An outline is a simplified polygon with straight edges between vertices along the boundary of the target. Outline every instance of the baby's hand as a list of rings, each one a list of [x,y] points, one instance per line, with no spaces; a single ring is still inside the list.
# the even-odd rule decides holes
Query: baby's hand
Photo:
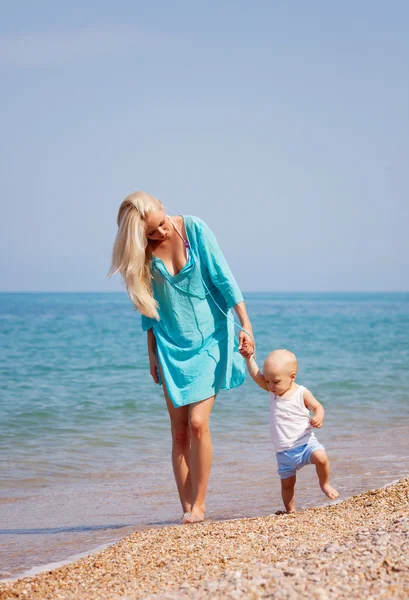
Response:
[[[249,342],[244,342],[241,347],[239,351],[241,355],[245,358],[249,358],[252,356],[253,352],[253,346],[248,343]]]
[[[315,428],[320,428],[322,427],[323,419],[322,417],[314,415],[311,419],[310,422],[311,426]]]

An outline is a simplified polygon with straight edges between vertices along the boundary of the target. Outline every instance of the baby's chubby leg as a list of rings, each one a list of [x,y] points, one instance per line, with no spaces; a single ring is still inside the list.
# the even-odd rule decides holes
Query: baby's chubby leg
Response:
[[[326,452],[323,450],[317,450],[312,453],[311,458],[311,463],[315,465],[321,489],[326,495],[326,496],[332,500],[338,497],[340,493],[330,485],[329,480],[330,470],[328,458]]]
[[[282,497],[285,507],[287,513],[291,513],[295,512],[295,500],[294,493],[296,480],[296,476],[294,475],[284,479],[281,479],[281,483]]]

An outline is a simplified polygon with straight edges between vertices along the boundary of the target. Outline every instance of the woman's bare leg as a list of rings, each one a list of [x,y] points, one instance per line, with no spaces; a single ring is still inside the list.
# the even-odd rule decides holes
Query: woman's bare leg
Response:
[[[182,507],[184,513],[190,512],[192,504],[192,489],[189,466],[190,439],[188,422],[189,416],[189,406],[176,408],[172,404],[167,392],[162,375],[162,380],[164,392],[171,423],[172,445],[172,462],[173,470]]]
[[[189,405],[189,427],[191,444],[190,449],[190,468],[192,488],[192,500],[191,513],[185,522],[197,522],[203,520],[205,509],[205,501],[212,460],[212,444],[209,427],[209,417],[215,401],[215,395],[205,400]]]

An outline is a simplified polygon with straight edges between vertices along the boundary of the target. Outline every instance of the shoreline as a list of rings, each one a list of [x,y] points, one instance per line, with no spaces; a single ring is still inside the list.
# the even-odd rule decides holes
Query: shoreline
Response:
[[[113,541],[94,546],[86,550],[70,555],[65,558],[47,563],[36,565],[25,570],[12,577],[0,578],[0,591],[2,583],[13,582],[18,580],[36,576],[46,571],[51,571],[76,562],[84,558],[90,557],[120,542],[127,537],[142,531],[146,531],[152,529],[162,529],[168,527],[179,526],[178,522],[152,526],[144,525],[135,525],[135,531],[118,540]],[[302,506],[297,510],[297,514],[307,510],[324,508],[330,506],[334,506],[364,493],[368,493],[377,489],[385,489],[394,485],[403,479],[409,478],[409,474],[401,478],[392,480],[383,485],[378,488],[372,488],[364,492],[344,498],[328,502],[324,500],[323,503],[312,506]],[[259,518],[264,518],[268,516],[273,516],[273,512],[271,515],[266,515],[259,517],[239,517],[225,518],[213,520],[206,520],[207,523],[229,522]]]
[[[282,594],[279,590],[325,598],[327,586],[322,587],[321,597],[313,595],[325,579],[331,578],[331,597],[347,598],[351,591],[357,596],[368,597],[382,591],[385,585],[394,585],[394,594],[387,597],[405,598],[409,596],[409,477],[380,488],[319,508],[306,508],[292,515],[258,517],[220,521],[206,521],[202,524],[183,526],[174,525],[137,531],[114,543],[87,553],[75,562],[65,561],[51,570],[49,565],[34,575],[0,581],[0,600],[11,598],[53,599],[57,597],[67,599],[81,598],[95,600],[128,596],[132,598],[149,597],[184,598],[228,597],[229,591],[235,589],[235,597],[262,597],[267,593]],[[326,568],[325,573],[316,576],[308,570],[313,559],[317,562],[319,573],[321,562]],[[337,563],[344,567],[337,570]]]

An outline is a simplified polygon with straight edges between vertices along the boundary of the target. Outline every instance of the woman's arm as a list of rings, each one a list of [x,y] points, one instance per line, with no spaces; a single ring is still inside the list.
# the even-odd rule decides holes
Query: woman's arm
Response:
[[[150,373],[155,383],[159,383],[158,370],[156,354],[156,340],[152,327],[147,332],[147,340],[149,361],[150,369]]]
[[[243,329],[239,332],[239,350],[242,355],[246,358],[250,358],[255,350],[255,345],[253,333],[251,324],[244,301],[235,305],[234,309],[240,321],[240,323]]]
[[[141,319],[142,330],[147,332],[147,340],[149,363],[150,369],[150,373],[155,383],[159,383],[158,368],[157,364],[156,351],[156,339],[154,334],[153,325],[158,322],[154,319],[153,319],[142,314]]]
[[[206,266],[213,284],[217,287],[223,296],[229,309],[234,308],[242,326],[248,333],[241,330],[239,336],[239,350],[244,357],[249,357],[254,351],[255,347],[250,319],[249,319],[241,291],[233,275],[221,250],[214,234],[204,221],[198,219],[199,230],[198,241],[200,254]]]
[[[213,285],[221,292],[226,302],[228,310],[243,302],[243,297],[239,287],[230,269],[214,234],[204,221],[200,219],[196,219],[198,245],[200,256],[208,272]]]

